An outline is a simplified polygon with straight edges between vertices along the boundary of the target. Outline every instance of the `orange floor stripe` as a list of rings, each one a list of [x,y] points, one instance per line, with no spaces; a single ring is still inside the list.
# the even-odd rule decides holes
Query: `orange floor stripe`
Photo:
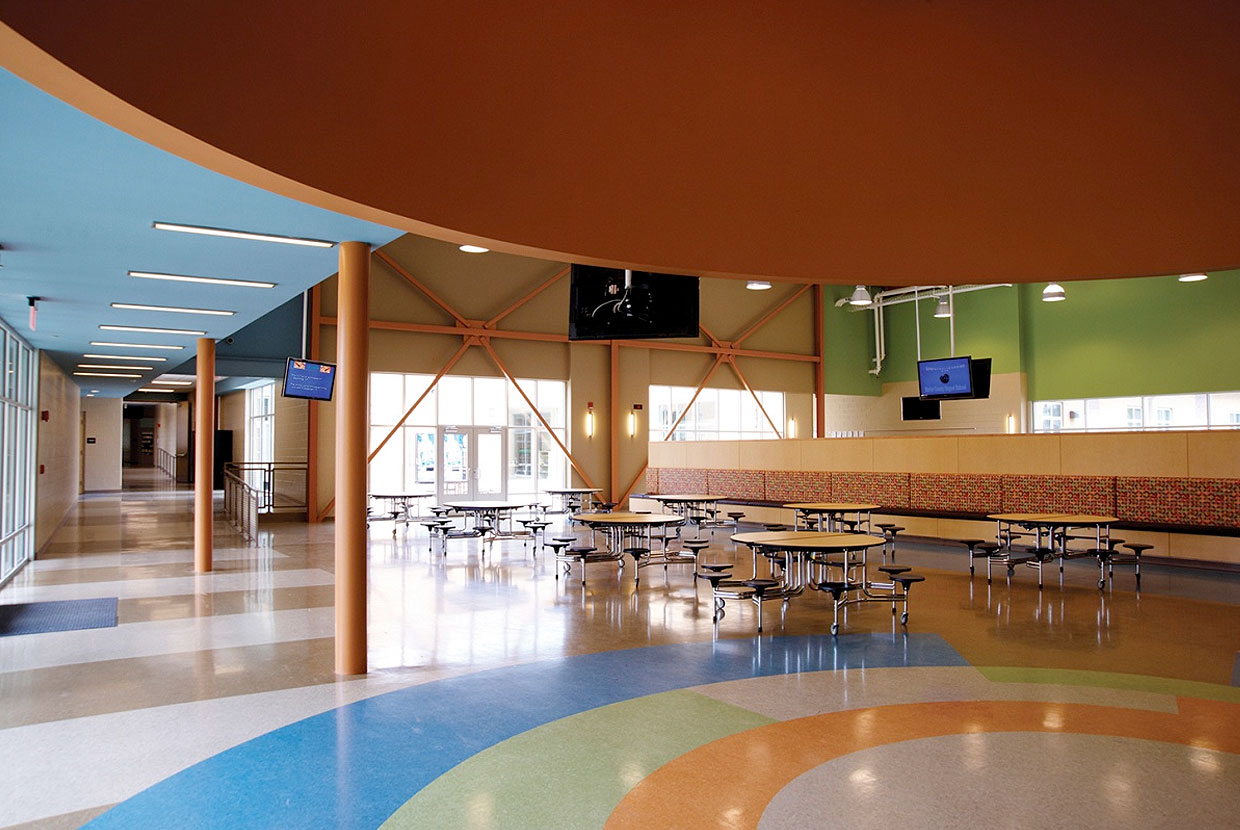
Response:
[[[1088,734],[1166,741],[1240,754],[1240,706],[1221,702],[1179,698],[1179,714],[1087,705],[1039,702],[975,701],[915,704],[844,711],[781,722],[714,741],[661,767],[634,788],[613,812],[605,826],[611,830],[652,827],[703,828],[756,828],[766,806],[790,781],[818,765],[856,751],[899,741],[955,734],[1010,731]]]

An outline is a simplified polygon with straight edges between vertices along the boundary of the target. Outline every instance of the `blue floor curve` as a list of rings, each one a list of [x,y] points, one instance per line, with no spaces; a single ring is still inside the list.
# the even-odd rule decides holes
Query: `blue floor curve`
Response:
[[[641,696],[710,683],[806,671],[913,666],[965,666],[967,661],[935,634],[858,634],[831,638],[822,635],[728,640],[649,647],[563,658],[489,670],[382,694],[286,726],[205,760],[122,802],[86,826],[94,828],[174,826],[183,828],[302,827],[376,828],[425,785],[475,753],[534,727],[601,706]]]

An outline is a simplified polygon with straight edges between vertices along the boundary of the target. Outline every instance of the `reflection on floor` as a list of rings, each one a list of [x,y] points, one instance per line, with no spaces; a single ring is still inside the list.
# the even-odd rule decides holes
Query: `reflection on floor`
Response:
[[[1016,826],[1163,826],[1187,816],[1203,826],[1228,826],[1240,810],[1240,690],[1232,685],[1240,639],[1240,580],[1225,574],[1145,569],[1140,596],[1126,571],[1110,591],[1095,590],[1096,569],[1075,561],[1039,594],[1033,573],[1018,572],[1011,582],[969,576],[963,549],[901,542],[900,560],[925,574],[903,628],[883,604],[850,609],[842,635],[830,638],[828,603],[816,593],[765,607],[765,636],[757,638],[755,608],[732,602],[716,629],[706,588],[683,566],[646,571],[636,592],[630,568],[591,564],[585,589],[515,539],[485,550],[474,540],[450,540],[447,554],[429,550],[421,526],[372,528],[370,583],[370,675],[337,681],[332,672],[332,525],[276,524],[252,547],[217,523],[215,573],[192,573],[190,494],[149,476],[142,489],[82,499],[41,558],[0,591],[0,602],[117,596],[119,627],[0,638],[0,826],[72,827],[94,818],[99,826],[636,827],[942,826],[992,820],[1000,808]],[[751,558],[718,532],[705,557],[747,569]]]

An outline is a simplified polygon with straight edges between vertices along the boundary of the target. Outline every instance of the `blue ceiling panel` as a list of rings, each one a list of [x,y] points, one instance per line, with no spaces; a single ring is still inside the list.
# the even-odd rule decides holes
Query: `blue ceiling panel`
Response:
[[[228,178],[158,149],[98,121],[0,69],[0,264],[0,316],[35,347],[47,350],[66,372],[73,372],[85,352],[147,354],[139,350],[89,346],[91,340],[182,345],[184,350],[153,353],[166,357],[163,372],[193,356],[194,336],[100,331],[100,323],[198,330],[220,340],[337,271],[337,250],[192,235],[152,229],[154,220],[336,241],[361,240],[378,247],[401,235],[399,231],[307,205]],[[255,289],[139,279],[127,276],[129,269],[277,282],[275,289]],[[235,316],[223,317],[112,309],[112,302],[234,310]],[[141,380],[114,381],[104,378],[77,378],[83,387],[100,389],[101,396],[121,396],[159,374],[158,370],[143,373]],[[28,296],[40,297],[36,332],[27,327]]]

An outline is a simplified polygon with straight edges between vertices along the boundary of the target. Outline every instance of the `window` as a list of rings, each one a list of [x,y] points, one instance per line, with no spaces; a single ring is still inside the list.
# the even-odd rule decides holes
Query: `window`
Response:
[[[274,462],[274,418],[275,382],[272,381],[246,390],[246,402],[247,424],[245,459],[248,462]]]
[[[3,376],[0,380],[0,585],[8,580],[32,556],[34,540],[33,516],[34,512],[35,421],[34,412],[37,402],[37,372],[36,353],[8,327],[0,323],[0,358],[3,364]]]
[[[444,427],[483,427],[507,430],[508,458],[497,476],[506,475],[508,497],[535,496],[548,487],[563,487],[567,482],[567,461],[525,399],[506,378],[445,376],[431,389],[434,376],[422,374],[371,373],[370,395],[371,451],[379,445],[412,406],[413,411],[373,459],[369,467],[370,491],[435,494],[441,471],[436,470],[438,442],[443,439],[445,455],[459,451],[461,439],[441,436]],[[567,442],[567,383],[558,380],[516,379],[561,442]],[[458,476],[462,461],[456,458],[450,467]]]
[[[776,438],[778,434],[771,424],[786,424],[784,392],[756,391],[754,395],[744,390],[704,388],[693,401],[694,388],[652,385],[649,390],[649,407],[651,415],[650,441],[664,441],[673,424],[681,419],[669,441],[700,440],[739,440]]]
[[[1096,431],[1129,431],[1134,430],[1232,428],[1239,426],[1231,417],[1240,410],[1240,392],[1182,394],[1058,401],[1037,401],[1032,404],[1034,432],[1055,432],[1073,430]]]

